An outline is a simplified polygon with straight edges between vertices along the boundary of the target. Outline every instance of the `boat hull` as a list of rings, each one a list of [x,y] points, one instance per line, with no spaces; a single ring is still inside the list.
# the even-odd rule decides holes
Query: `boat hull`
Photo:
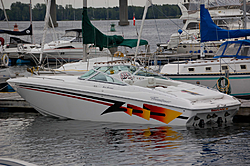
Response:
[[[226,76],[223,74],[163,74],[166,76],[174,80],[176,80],[194,84],[199,84],[212,88],[217,88],[217,82],[219,78]],[[241,98],[249,98],[250,96],[250,89],[247,88],[245,88],[250,86],[250,73],[237,73],[233,74],[230,74],[229,76],[229,80],[231,92],[230,95]]]
[[[44,115],[48,115],[60,118],[66,118],[80,120],[100,121],[107,122],[114,122],[155,125],[194,126],[198,126],[212,122],[217,123],[220,118],[222,122],[232,122],[232,118],[239,109],[239,105],[234,105],[225,107],[210,109],[212,108],[204,109],[193,109],[193,110],[176,106],[171,106],[171,104],[159,104],[158,102],[148,101],[146,99],[142,100],[141,98],[131,98],[124,96],[120,96],[101,93],[95,93],[84,91],[78,91],[70,89],[59,89],[51,87],[39,87],[21,84],[16,87],[17,92],[39,112]]]

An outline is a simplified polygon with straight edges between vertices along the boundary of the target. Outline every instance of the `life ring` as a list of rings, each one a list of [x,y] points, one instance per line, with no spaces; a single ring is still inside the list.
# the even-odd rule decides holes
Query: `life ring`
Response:
[[[18,51],[23,51],[24,49],[23,44],[18,44],[18,48],[17,46]]]
[[[231,94],[231,88],[229,79],[226,77],[220,77],[217,81],[216,86],[217,84],[217,88],[220,92],[228,94]],[[222,82],[224,79],[225,81],[224,85],[222,85]]]
[[[4,54],[1,59],[4,65],[4,66],[8,66],[9,62],[9,58],[7,54]]]
[[[118,51],[114,53],[114,57],[124,57],[124,54],[120,51]]]

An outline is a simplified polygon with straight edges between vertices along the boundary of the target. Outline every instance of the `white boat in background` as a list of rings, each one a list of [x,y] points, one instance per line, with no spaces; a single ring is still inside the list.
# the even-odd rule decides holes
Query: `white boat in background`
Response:
[[[65,31],[65,33],[60,39],[56,41],[52,41],[48,43],[44,44],[43,55],[43,59],[47,59],[50,61],[54,61],[58,60],[66,62],[75,61],[77,61],[83,58],[82,29],[70,29]],[[40,57],[41,49],[41,45],[31,46],[33,45],[25,44],[19,44],[18,48],[19,54],[21,54],[22,55],[24,59],[30,59],[34,58],[38,61]],[[87,51],[88,56],[110,56],[111,54],[112,53],[108,50],[110,49],[104,48],[101,52],[99,48],[100,47],[94,47],[94,45],[92,44],[88,44]]]
[[[250,87],[250,54],[249,50],[250,46],[250,40],[239,40],[237,41],[227,41],[222,44],[219,49],[215,55],[214,59],[207,60],[202,58],[195,61],[188,61],[181,63],[173,63],[165,64],[161,70],[160,73],[171,78],[172,79],[186,82],[196,84],[201,84],[210,87],[214,87],[222,92],[227,93],[240,98],[249,98],[250,94],[249,85]],[[241,37],[250,35],[250,30],[225,30],[216,26],[211,19],[208,12],[204,7],[204,5],[201,5],[201,9],[202,13],[201,18],[201,41],[208,41],[228,38],[228,36],[235,37]]]
[[[42,114],[62,118],[81,120],[116,122],[151,125],[201,126],[213,123],[223,124],[232,122],[232,118],[239,109],[240,103],[236,98],[205,87],[190,84],[171,80],[148,71],[143,68],[137,68],[132,65],[122,65],[107,63],[89,71],[81,76],[59,76],[29,77],[10,79],[7,82],[33,107]]]
[[[200,53],[200,11],[199,7],[200,5],[200,1],[195,0],[191,0],[185,4],[179,3],[178,5],[181,10],[182,14],[180,18],[184,22],[184,26],[178,30],[178,33],[172,34],[168,42],[164,43],[157,44],[160,50],[175,50],[177,54],[181,54],[186,53],[190,54],[195,53]],[[211,16],[216,25],[224,29],[230,30],[235,29],[243,29],[243,23],[242,19],[243,17],[243,13],[241,9],[241,2],[238,0],[226,0],[218,2],[214,0],[205,1],[206,8],[208,8]],[[219,40],[217,41],[209,41],[204,43],[206,53],[214,53],[218,50],[220,45],[225,41]],[[249,15],[249,13],[246,14]]]

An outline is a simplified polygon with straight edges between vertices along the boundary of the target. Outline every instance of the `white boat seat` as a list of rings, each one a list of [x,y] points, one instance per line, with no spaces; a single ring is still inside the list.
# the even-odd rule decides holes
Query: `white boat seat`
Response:
[[[124,79],[123,81],[128,84],[131,85],[135,84],[134,83],[133,80],[129,79]]]
[[[145,87],[154,88],[156,85],[156,81],[154,77],[149,77],[145,78],[145,79],[134,82],[134,85]]]

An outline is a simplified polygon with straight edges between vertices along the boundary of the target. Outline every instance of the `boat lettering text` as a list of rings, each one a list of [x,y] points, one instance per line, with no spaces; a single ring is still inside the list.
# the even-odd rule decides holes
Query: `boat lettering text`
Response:
[[[157,97],[150,97],[151,99],[152,100],[161,102],[170,103],[172,101],[167,101],[163,99],[161,99]]]
[[[107,86],[103,86],[103,88],[110,89],[114,89],[114,88]]]
[[[229,109],[227,108],[219,108],[217,109],[211,109],[211,112],[220,111],[224,111]]]

